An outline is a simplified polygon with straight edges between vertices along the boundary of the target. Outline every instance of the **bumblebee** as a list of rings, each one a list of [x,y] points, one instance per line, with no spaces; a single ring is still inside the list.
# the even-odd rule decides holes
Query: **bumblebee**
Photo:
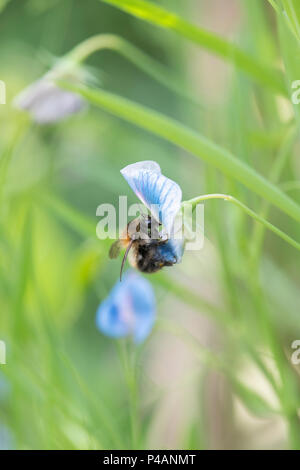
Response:
[[[160,230],[161,224],[154,220],[149,216],[146,217],[142,216],[128,223],[122,237],[111,245],[109,253],[110,259],[117,258],[122,248],[126,249],[121,265],[120,276],[120,281],[122,278],[122,274],[125,262],[128,256],[130,264],[143,273],[154,273],[166,266],[171,266],[179,262],[181,258],[181,249],[178,245],[175,240],[169,239],[163,236]]]

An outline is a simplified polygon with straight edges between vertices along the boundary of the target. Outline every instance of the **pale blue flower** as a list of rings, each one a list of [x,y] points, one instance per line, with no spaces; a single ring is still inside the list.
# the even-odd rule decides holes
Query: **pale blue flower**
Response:
[[[132,336],[136,343],[144,341],[151,331],[155,320],[155,297],[151,283],[140,275],[132,271],[128,271],[125,275],[121,283],[119,282],[115,285],[108,296],[100,305],[97,311],[96,318],[96,323],[101,332],[110,337],[119,338],[128,336]]]
[[[181,207],[182,193],[180,186],[176,183],[162,174],[160,167],[155,161],[142,161],[127,166],[121,170],[121,173],[138,197],[150,211],[156,220],[162,223],[163,227],[170,237],[174,224],[175,218]]]

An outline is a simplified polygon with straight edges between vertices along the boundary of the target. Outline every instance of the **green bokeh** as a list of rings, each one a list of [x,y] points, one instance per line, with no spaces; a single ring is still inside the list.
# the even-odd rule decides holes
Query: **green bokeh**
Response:
[[[291,83],[300,79],[299,56],[299,7],[296,1],[239,0],[233,1],[183,0],[155,2],[193,23],[223,36],[269,69],[283,75],[287,96],[281,96],[269,86],[256,80],[260,73],[245,73],[238,59],[218,57],[169,29],[160,28],[97,0],[15,0],[0,2],[0,79],[6,83],[7,105],[0,105],[0,340],[6,341],[7,365],[0,365],[0,447],[21,449],[240,448],[300,448],[300,410],[299,367],[291,365],[292,341],[300,339],[299,252],[252,220],[240,209],[220,200],[205,202],[205,247],[200,253],[187,252],[181,265],[149,277],[157,297],[158,321],[147,342],[137,349],[128,341],[115,342],[103,336],[95,327],[95,311],[119,277],[120,262],[108,260],[109,242],[96,239],[96,207],[102,203],[117,204],[119,195],[127,195],[130,203],[137,200],[119,172],[123,166],[141,160],[156,160],[165,174],[180,184],[185,200],[207,193],[222,193],[234,196],[299,242],[300,224],[233,179],[173,144],[91,105],[85,111],[55,125],[39,126],[11,105],[15,95],[51,68],[56,58],[67,53],[80,42],[95,34],[112,33],[125,39],[165,67],[184,87],[183,96],[162,85],[116,52],[103,49],[89,58],[87,64],[100,87],[148,107],[184,124],[230,152],[283,190],[287,182],[293,182],[288,194],[299,205],[299,109],[290,103]]]

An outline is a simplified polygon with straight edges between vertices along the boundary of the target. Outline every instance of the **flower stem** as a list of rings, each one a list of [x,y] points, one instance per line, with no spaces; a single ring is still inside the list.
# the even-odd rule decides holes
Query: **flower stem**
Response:
[[[248,215],[258,222],[264,225],[268,229],[284,240],[295,248],[300,251],[300,244],[295,240],[279,229],[266,220],[240,201],[232,196],[228,195],[220,194],[210,194],[201,196],[195,198],[184,202],[183,205],[191,203],[194,208],[198,204],[204,201],[212,199],[222,199],[228,201],[232,203],[244,211]]]
[[[287,181],[285,182],[280,184],[281,189],[286,192],[287,191],[289,191],[300,190],[300,181]]]
[[[293,126],[289,129],[272,167],[270,172],[269,179],[272,183],[276,184],[279,180],[282,173],[286,165],[297,136],[298,130]],[[252,253],[251,258],[252,267],[257,270],[264,239],[264,226],[256,224],[253,229],[252,242]],[[265,219],[268,216],[270,205],[269,201],[263,201],[262,207],[259,216]]]
[[[137,450],[138,448],[139,431],[138,430],[138,389],[137,385],[136,376],[135,352],[133,351],[131,356],[127,346],[130,346],[123,341],[118,344],[118,350],[121,363],[123,367],[124,374],[125,380],[128,390],[129,411],[130,415],[131,433],[131,446],[133,450]]]
[[[31,123],[26,116],[22,115],[15,118],[16,124],[12,135],[3,151],[0,155],[0,204],[2,201],[2,196],[4,188],[6,182],[7,172],[14,152],[17,146],[24,137],[30,128]]]
[[[89,56],[98,51],[107,49],[115,51],[128,60],[133,63],[136,67],[141,69],[145,73],[164,86],[170,89],[174,92],[188,99],[201,106],[196,97],[189,93],[186,89],[183,82],[179,79],[163,65],[158,62],[127,41],[117,35],[109,34],[100,34],[91,37],[76,46],[66,57],[77,64],[80,64],[86,60]]]

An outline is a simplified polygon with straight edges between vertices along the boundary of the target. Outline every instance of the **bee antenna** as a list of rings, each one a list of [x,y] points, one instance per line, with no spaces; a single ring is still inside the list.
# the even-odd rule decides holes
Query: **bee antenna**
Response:
[[[134,239],[132,239],[129,244],[127,248],[123,258],[122,261],[120,272],[120,283],[122,280],[122,274],[125,262],[127,258],[129,252],[132,246]]]

